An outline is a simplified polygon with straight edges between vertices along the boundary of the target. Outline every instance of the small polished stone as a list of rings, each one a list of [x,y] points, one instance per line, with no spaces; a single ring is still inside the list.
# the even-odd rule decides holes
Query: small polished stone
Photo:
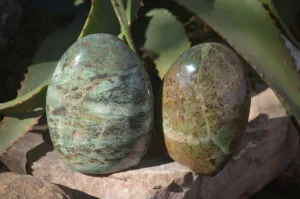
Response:
[[[61,155],[62,159],[72,170],[84,173],[95,174],[104,174],[116,172],[132,167],[138,164],[145,153],[150,142],[153,123],[153,95],[150,80],[141,60],[123,41],[109,34],[91,34],[77,41],[66,51],[58,63],[47,91],[46,104],[46,110],[51,139],[55,148]]]
[[[234,52],[224,45],[216,43],[203,43],[195,46],[189,49],[179,57],[169,69],[164,78],[163,87],[163,128],[166,147],[171,158],[185,166],[200,174],[209,175],[213,175],[217,173],[226,162],[241,139],[245,130],[248,119],[251,97],[251,89],[249,79],[247,75],[246,70],[242,63]]]

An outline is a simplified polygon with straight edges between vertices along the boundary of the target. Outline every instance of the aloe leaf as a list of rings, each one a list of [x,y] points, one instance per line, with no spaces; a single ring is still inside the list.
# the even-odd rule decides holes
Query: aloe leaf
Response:
[[[37,124],[38,120],[41,116],[42,112],[38,110],[35,111],[29,112],[28,112],[10,117],[5,117],[1,123],[0,124],[0,155],[2,154],[11,146],[21,138],[25,136],[27,132],[31,130],[33,125]]]
[[[5,103],[0,103],[0,113],[6,115],[0,125],[0,154],[2,154],[5,150],[22,137],[36,124],[38,120],[44,112],[46,91],[54,70],[58,61],[66,50],[76,41],[81,30],[84,24],[83,17],[81,17],[77,20],[74,20],[74,23],[67,27],[51,34],[46,38],[39,48],[36,56],[29,67],[21,88],[18,92],[17,98]],[[98,31],[113,34],[119,33],[119,24],[117,20],[111,21],[105,13],[114,13],[107,9],[111,5],[109,1],[102,1],[98,0],[93,2],[93,4],[90,15],[87,20],[82,36],[85,34],[97,33]],[[135,5],[136,6],[138,1],[135,1]],[[114,15],[111,17],[116,19]],[[101,19],[97,17],[102,16]]]
[[[300,10],[300,1],[298,0],[287,1],[269,0],[262,0],[263,4],[267,5],[271,12],[276,18],[280,24],[280,25],[287,37],[291,40],[293,44],[297,46],[298,49],[300,49],[300,45],[299,41],[295,38],[293,34],[291,33],[290,28],[297,15]]]
[[[273,21],[267,13],[259,0],[200,0],[196,1],[192,0],[175,0],[180,4],[200,17],[225,39],[243,58],[249,62],[252,67],[256,70],[268,85],[276,91],[288,105],[295,117],[300,121],[300,79],[289,51],[286,47],[278,29],[276,27]]]
[[[81,38],[90,34],[99,33],[108,33],[116,36],[121,32],[120,25],[116,16],[113,8],[111,4],[110,0],[91,0],[92,4],[90,11],[79,38]],[[132,1],[131,10],[131,18],[132,20],[135,16],[136,11],[140,4],[141,0],[134,0]],[[128,0],[125,0],[125,6],[127,1]]]
[[[156,65],[156,69],[158,70],[160,78],[162,79],[164,75],[176,59],[185,51],[191,46],[184,29],[183,25],[177,21],[176,17],[171,14],[168,10],[164,9],[154,9],[146,13],[146,16],[151,18],[149,23],[145,34],[146,40],[143,48],[154,53],[157,57],[154,61]]]
[[[284,39],[286,47],[290,50],[291,54],[292,58],[293,57],[296,67],[296,71],[300,73],[300,49],[299,49],[291,43],[291,41],[287,39],[283,34],[282,37]]]
[[[272,2],[278,12],[280,17],[283,21],[288,27],[291,27],[294,23],[300,10],[300,1],[296,0],[283,1],[281,0],[272,0]]]
[[[144,1],[140,0],[123,0],[123,2],[126,7],[126,15],[129,20],[129,24],[130,23],[137,18],[137,13],[139,9],[143,3],[142,2]]]
[[[80,32],[81,32],[80,37],[84,36],[88,34],[103,32],[117,35],[120,31],[119,23],[114,13],[110,2],[106,0],[91,1],[93,2],[90,13],[85,24],[82,17],[81,17],[65,28],[50,34],[44,41],[39,48],[36,56],[29,67],[21,88],[18,92],[17,98],[13,100],[4,103],[0,103],[0,113],[8,112],[10,108],[19,104],[23,103],[37,95],[44,90],[45,90],[52,76],[54,70],[58,61],[71,44],[73,44],[77,39]],[[136,9],[140,2],[136,0],[132,4],[132,8]],[[132,10],[133,14],[136,10]]]
[[[23,82],[21,88],[18,92],[17,98],[8,102],[4,103],[0,103],[0,113],[8,112],[10,108],[23,103],[30,99],[34,97],[44,90],[45,90],[52,76],[54,70],[58,61],[62,55],[74,41],[76,41],[78,35],[84,22],[83,20],[78,20],[69,26],[54,33],[49,35],[43,42],[39,48],[37,53],[33,61],[31,66],[29,66],[28,71]]]
[[[66,49],[76,40],[84,21],[77,21],[66,28],[49,35],[39,48],[36,56],[32,62],[33,64],[28,68],[28,72],[25,76],[25,80],[22,82],[22,86],[18,93],[17,98],[8,102],[0,104],[0,112],[5,116],[0,125],[0,154],[1,154],[26,134],[38,121],[41,116],[44,112],[45,100],[47,86],[58,61]]]
[[[116,35],[121,32],[120,31],[120,26],[118,21],[114,13],[113,7],[112,6],[109,0],[91,0],[92,4],[89,14],[82,30],[80,34],[79,38],[81,38],[87,35],[97,33],[104,33],[102,32],[109,33],[115,35]]]
[[[33,95],[30,99],[23,102],[24,103],[16,104],[16,105],[6,109],[1,110],[1,114],[2,114],[5,116],[11,116],[14,114],[22,113],[26,112],[31,111],[32,108],[30,107],[40,106],[44,106],[45,104],[47,87],[44,87],[42,90],[35,95]]]
[[[4,119],[0,123],[0,155],[4,153],[11,146],[27,134],[38,121],[45,112],[45,106],[44,108],[46,88],[37,95],[32,98],[24,103],[23,103],[11,108],[9,112],[5,114]]]
[[[33,126],[37,123],[39,119],[45,111],[44,106],[44,101],[39,98],[32,98],[36,100],[30,100],[30,103],[24,104],[20,108],[24,111],[22,112],[8,113],[0,123],[0,155],[11,146],[21,138],[26,135],[27,132],[31,130]],[[43,97],[45,96],[41,96],[39,97]]]

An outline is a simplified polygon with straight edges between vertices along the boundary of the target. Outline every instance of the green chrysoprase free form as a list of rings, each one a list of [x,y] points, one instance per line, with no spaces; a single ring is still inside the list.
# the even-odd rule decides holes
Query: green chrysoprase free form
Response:
[[[251,89],[249,80],[245,69],[236,54],[229,48],[224,45],[216,43],[204,43],[193,47],[189,49],[179,57],[169,69],[164,78],[163,89],[163,126],[165,141],[168,152],[172,159],[190,168],[199,174],[212,175],[218,172],[227,161],[232,153],[233,149],[237,146],[245,130],[248,119],[251,99]]]
[[[109,34],[91,34],[77,41],[64,53],[55,70],[47,91],[46,110],[51,139],[55,148],[61,155],[64,162],[69,165],[71,169],[82,173],[99,174],[113,173],[137,165],[147,150],[151,137],[153,122],[153,95],[149,77],[140,59],[123,41]]]

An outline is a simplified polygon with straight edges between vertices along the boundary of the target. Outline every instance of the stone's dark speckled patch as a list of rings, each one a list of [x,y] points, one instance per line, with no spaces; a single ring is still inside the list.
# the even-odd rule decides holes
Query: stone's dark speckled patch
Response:
[[[250,83],[246,71],[241,62],[234,52],[226,46],[215,43],[205,43],[193,47],[188,50],[179,57],[170,68],[164,77],[163,94],[163,127],[166,146],[171,158],[200,174],[212,175],[219,171],[241,139],[247,124],[250,106],[251,96]]]
[[[139,58],[124,42],[111,35],[105,34],[93,34],[79,40],[69,48],[59,61],[47,90],[46,110],[51,139],[55,147],[62,156],[62,160],[74,170],[82,173],[101,174],[116,172],[137,165],[146,151],[150,140],[153,123],[153,95],[149,78]]]
[[[107,77],[107,74],[97,74],[89,79],[91,80],[89,81],[95,81],[93,80],[101,79]]]

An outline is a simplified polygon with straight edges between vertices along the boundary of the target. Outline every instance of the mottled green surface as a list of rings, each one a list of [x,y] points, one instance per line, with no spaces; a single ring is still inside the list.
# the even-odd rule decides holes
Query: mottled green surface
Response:
[[[150,140],[153,121],[153,99],[150,81],[141,61],[133,51],[122,41],[113,36],[106,34],[92,34],[79,40],[69,48],[58,63],[47,91],[46,109],[51,139],[55,147],[62,156],[62,158],[73,170],[85,173],[101,174],[116,172],[137,165],[146,151]]]
[[[206,43],[192,47],[179,57],[170,68],[164,78],[163,93],[163,127],[166,146],[171,157],[176,161],[190,168],[196,172],[202,174],[213,174],[220,169],[222,165],[232,152],[239,142],[244,132],[247,122],[249,113],[251,97],[251,93],[249,80],[246,71],[241,62],[232,50],[223,45],[215,43]]]

